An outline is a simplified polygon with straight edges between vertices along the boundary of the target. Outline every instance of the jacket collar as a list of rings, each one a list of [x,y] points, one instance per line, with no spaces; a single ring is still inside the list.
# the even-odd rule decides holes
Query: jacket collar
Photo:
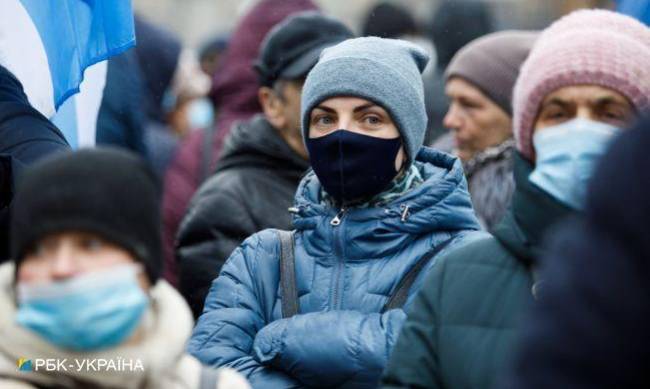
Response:
[[[477,154],[470,160],[463,164],[466,176],[469,178],[477,171],[492,161],[510,158],[515,149],[515,143],[514,139],[510,138],[500,144],[486,149]]]
[[[351,249],[346,253],[350,257],[358,257],[373,258],[379,250],[386,250],[386,246],[377,243],[386,243],[397,251],[413,240],[427,234],[437,232],[446,234],[466,230],[478,230],[480,227],[473,210],[460,160],[448,154],[432,149],[423,147],[416,158],[424,183],[408,191],[398,198],[381,207],[351,208],[345,211],[344,218],[347,224],[346,240]],[[331,244],[331,221],[341,210],[325,204],[321,200],[321,186],[314,172],[310,170],[299,185],[292,210],[294,214],[294,227],[298,230],[316,234],[319,245],[326,246]],[[354,244],[354,241],[363,242],[373,242],[376,244]]]
[[[274,128],[262,114],[258,114],[248,121],[237,123],[233,128],[225,142],[222,154],[216,172],[227,170],[233,168],[240,168],[244,166],[253,166],[259,168],[266,168],[274,170],[281,174],[288,174],[297,175],[296,181],[309,167],[309,162],[297,154],[286,142],[281,136],[278,130]]]
[[[514,157],[514,178],[516,186],[512,201],[511,208],[504,218],[495,228],[493,234],[503,245],[517,257],[530,265],[534,265],[536,260],[540,257],[542,246],[545,236],[552,226],[575,212],[535,186],[529,181],[529,177],[534,169],[534,164],[524,159],[518,151]]]

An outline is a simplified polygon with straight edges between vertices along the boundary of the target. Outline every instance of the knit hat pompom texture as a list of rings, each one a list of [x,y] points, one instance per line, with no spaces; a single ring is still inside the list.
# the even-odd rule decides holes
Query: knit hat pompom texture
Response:
[[[542,101],[550,93],[563,87],[575,85],[595,85],[609,88],[620,93],[629,99],[639,113],[650,109],[650,29],[635,19],[615,12],[603,10],[580,10],[563,17],[544,30],[521,69],[514,91],[513,108],[514,130],[518,150],[529,160],[535,159],[532,141],[533,127]]]
[[[13,204],[10,230],[11,238],[11,254],[18,267],[31,247],[41,239],[51,234],[72,231],[92,233],[130,252],[138,262],[143,264],[149,279],[154,284],[159,277],[162,269],[162,256],[160,204],[160,187],[157,179],[145,161],[133,154],[115,148],[97,148],[57,154],[46,158],[29,167],[19,182]]]
[[[424,50],[406,41],[373,37],[364,37],[347,40],[323,51],[318,62],[308,75],[302,91],[302,127],[304,139],[308,138],[311,111],[320,103],[330,98],[346,96],[363,98],[378,104],[388,112],[395,123],[401,135],[409,162],[413,161],[423,144],[427,121],[424,100],[423,82],[421,74],[429,61],[429,57]]]

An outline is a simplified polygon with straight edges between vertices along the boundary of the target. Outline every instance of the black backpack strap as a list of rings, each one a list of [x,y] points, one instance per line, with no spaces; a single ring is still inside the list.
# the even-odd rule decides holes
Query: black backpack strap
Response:
[[[282,318],[288,318],[294,316],[299,312],[299,305],[296,281],[294,247],[294,231],[284,231],[278,230],[281,247],[280,268],[281,298],[282,306]]]
[[[199,389],[216,389],[218,380],[219,379],[220,371],[206,366],[202,366],[200,373]]]
[[[395,289],[382,309],[381,314],[392,309],[401,308],[405,305],[410,289],[420,273],[430,261],[434,257],[444,249],[455,238],[450,238],[425,253],[408,272],[404,275],[397,285]]]

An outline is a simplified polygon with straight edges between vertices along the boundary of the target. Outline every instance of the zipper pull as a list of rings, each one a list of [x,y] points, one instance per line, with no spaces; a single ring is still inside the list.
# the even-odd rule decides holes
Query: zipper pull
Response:
[[[341,221],[342,218],[346,210],[345,208],[341,208],[341,209],[337,215],[332,219],[330,223],[332,226],[336,226],[340,225]]]
[[[408,205],[402,205],[401,208],[402,208],[401,219],[402,222],[405,222],[408,218],[410,216],[409,207]]]

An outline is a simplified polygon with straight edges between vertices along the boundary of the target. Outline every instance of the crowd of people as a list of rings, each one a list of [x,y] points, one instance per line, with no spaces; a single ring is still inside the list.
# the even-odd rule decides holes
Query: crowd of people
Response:
[[[379,4],[359,36],[341,21],[324,14],[309,0],[263,0],[248,11],[232,34],[207,41],[199,58],[172,35],[136,15],[137,48],[109,60],[106,86],[98,123],[98,148],[71,151],[60,130],[31,106],[18,79],[0,63],[0,297],[0,388],[21,388],[449,388],[647,387],[650,309],[650,245],[650,153],[650,27],[631,17],[611,10],[589,9],[568,13],[540,31],[511,30],[494,32],[478,23],[463,34],[438,34],[435,44],[423,42],[421,29],[406,11],[392,4]],[[27,359],[54,361],[118,361],[115,369],[22,368]],[[441,7],[438,28],[458,10]],[[472,15],[486,15],[479,3],[469,6]]]

